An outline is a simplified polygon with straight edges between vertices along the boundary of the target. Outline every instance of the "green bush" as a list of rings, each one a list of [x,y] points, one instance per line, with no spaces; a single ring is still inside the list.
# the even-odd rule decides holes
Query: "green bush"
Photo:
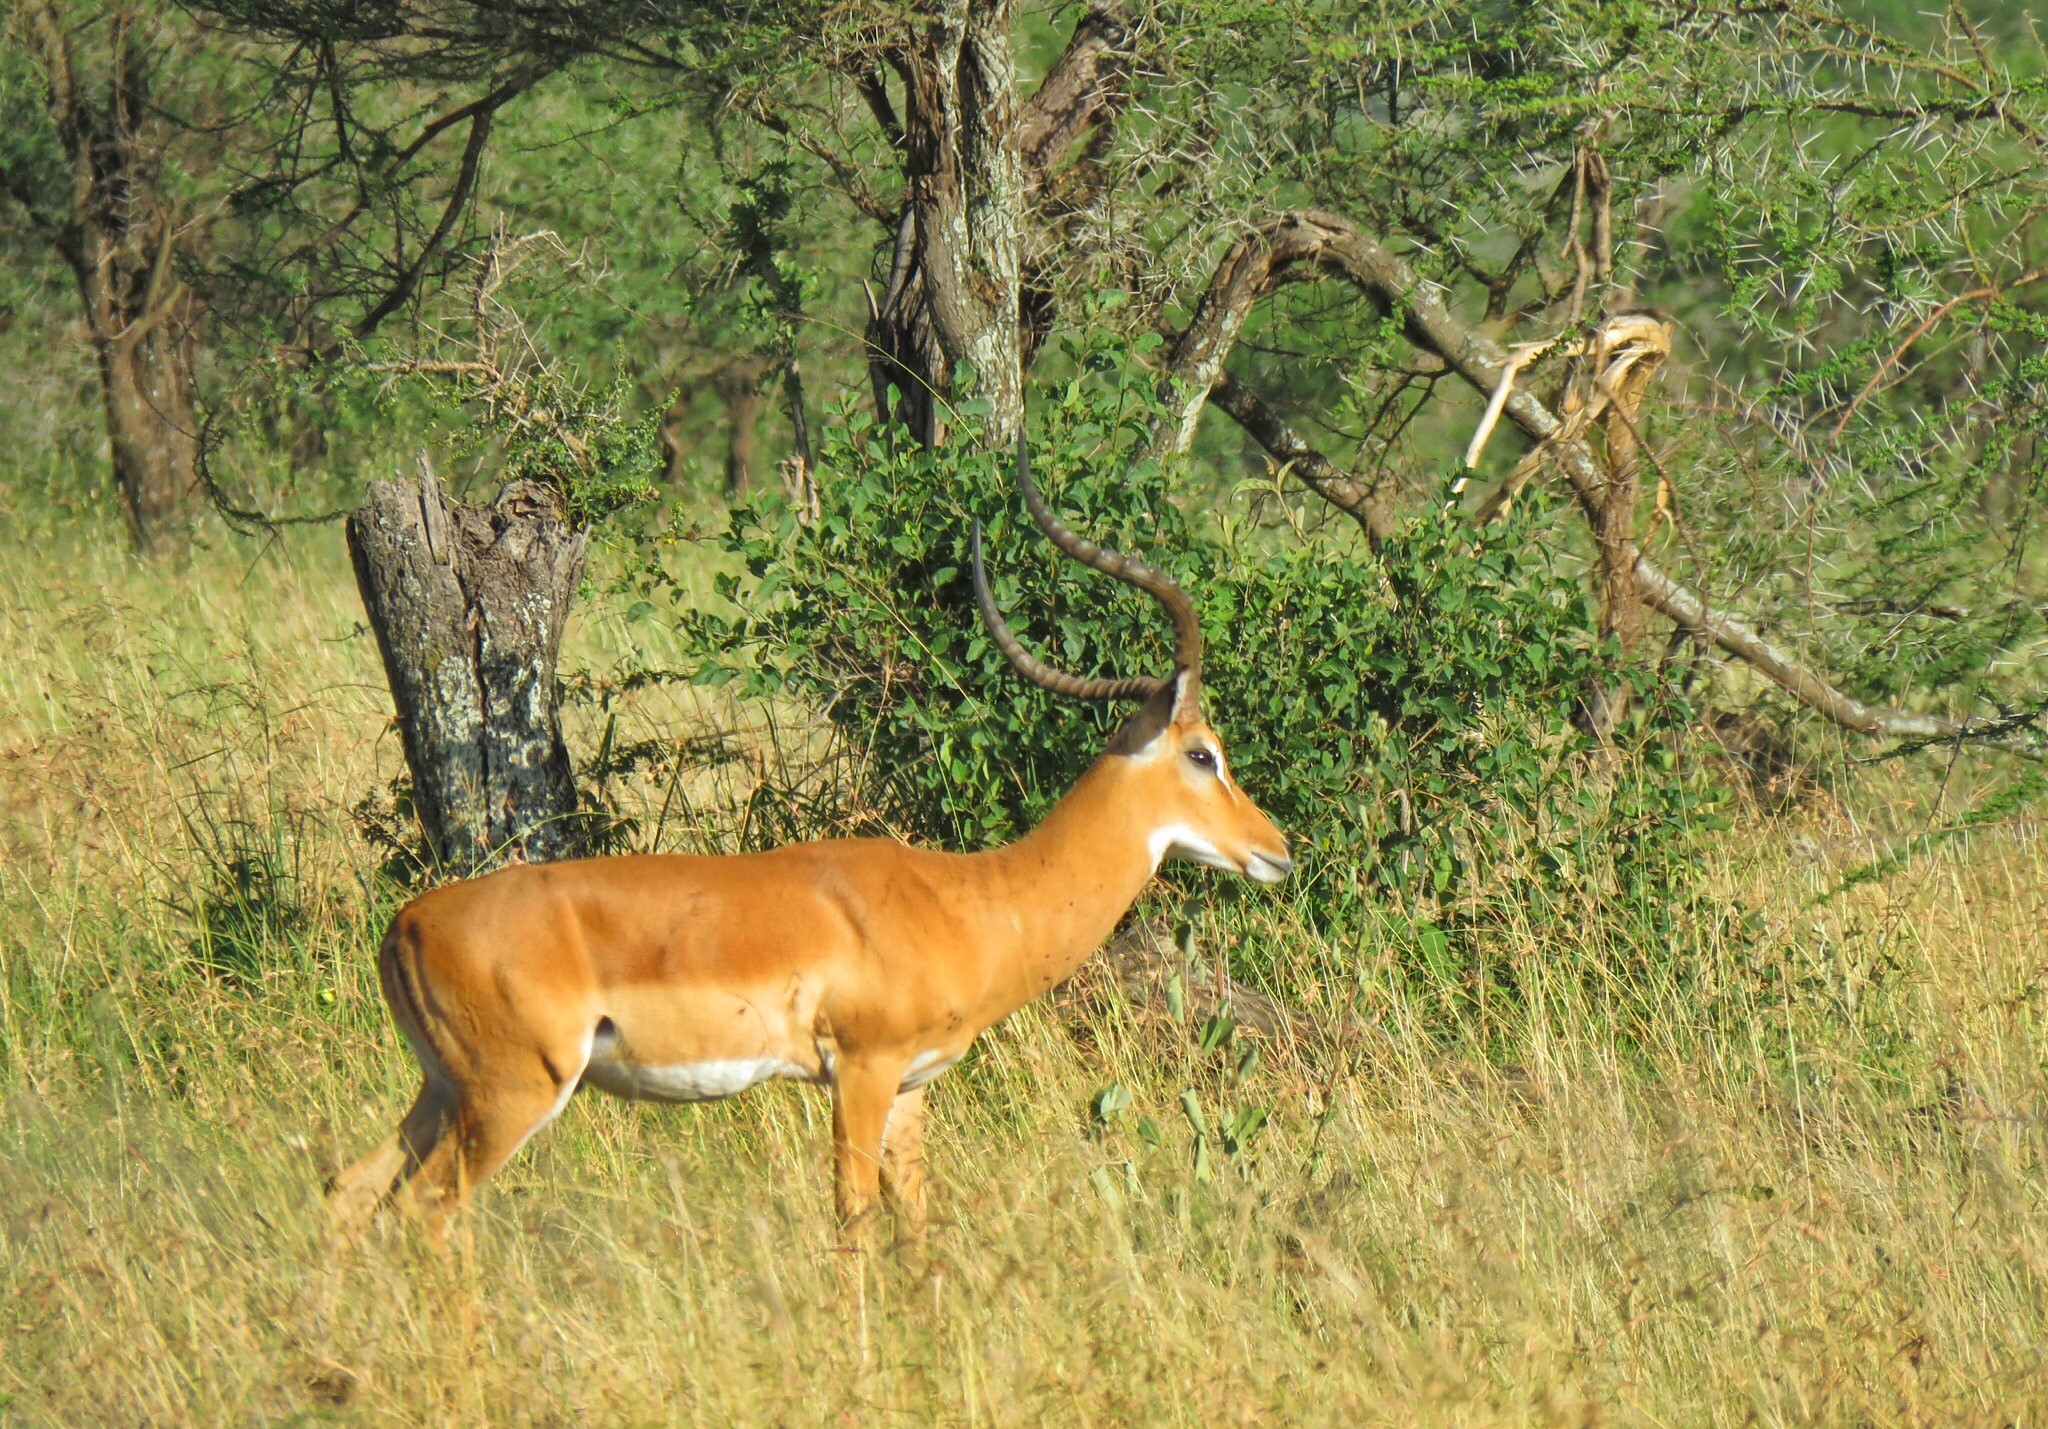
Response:
[[[1134,457],[1157,411],[1123,352],[1104,345],[1070,350],[1081,374],[1033,412],[1034,467],[1049,498],[1076,530],[1166,568],[1195,596],[1207,635],[1206,702],[1244,787],[1299,844],[1301,870],[1290,890],[1303,916],[1324,929],[1345,922],[1367,900],[1398,905],[1411,920],[1413,957],[1446,972],[1464,932],[1535,905],[1616,908],[1657,921],[1686,888],[1687,837],[1709,792],[1681,774],[1668,740],[1681,713],[1667,691],[1639,673],[1633,717],[1606,751],[1580,732],[1574,717],[1588,690],[1616,677],[1580,589],[1537,535],[1547,514],[1540,500],[1500,527],[1478,530],[1446,501],[1396,534],[1381,551],[1208,518],[1174,502],[1165,469]],[[688,614],[681,621],[694,679],[765,695],[787,692],[823,710],[865,756],[857,798],[892,827],[963,849],[1011,838],[1038,819],[1094,758],[1125,710],[1058,699],[1017,679],[983,631],[973,608],[966,553],[972,518],[983,519],[996,597],[1029,647],[1076,673],[1167,671],[1168,625],[1148,598],[1059,557],[1024,514],[1009,463],[968,438],[934,452],[851,411],[830,433],[820,463],[821,511],[807,524],[784,508],[737,508],[723,542],[745,565],[721,587],[740,615]],[[1243,897],[1245,890],[1211,879],[1212,897]]]

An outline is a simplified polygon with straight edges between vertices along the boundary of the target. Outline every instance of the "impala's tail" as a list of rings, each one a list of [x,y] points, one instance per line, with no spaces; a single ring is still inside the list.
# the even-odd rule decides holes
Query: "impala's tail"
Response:
[[[435,1043],[429,1028],[425,997],[419,976],[417,938],[402,909],[387,928],[379,953],[380,981],[384,997],[395,1021],[429,1080],[445,1084],[452,1081],[449,1063]]]

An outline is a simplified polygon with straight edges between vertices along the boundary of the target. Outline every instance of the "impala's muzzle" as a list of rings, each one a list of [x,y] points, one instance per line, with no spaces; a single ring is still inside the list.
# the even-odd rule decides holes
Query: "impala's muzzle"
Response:
[[[1257,851],[1250,851],[1246,859],[1245,874],[1256,881],[1267,884],[1277,884],[1285,880],[1294,867],[1294,860],[1286,853],[1273,854]]]

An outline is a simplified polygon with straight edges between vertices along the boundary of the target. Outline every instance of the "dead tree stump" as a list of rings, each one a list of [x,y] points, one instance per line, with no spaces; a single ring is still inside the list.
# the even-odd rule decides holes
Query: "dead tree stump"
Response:
[[[584,568],[586,537],[570,528],[555,493],[538,483],[513,481],[488,508],[459,504],[431,475],[418,482],[372,482],[368,500],[347,521],[347,537],[361,598],[381,650],[430,854],[443,871],[460,877],[507,860],[547,861],[582,853],[586,840],[573,773],[561,730],[556,694],[556,667],[568,613]]]

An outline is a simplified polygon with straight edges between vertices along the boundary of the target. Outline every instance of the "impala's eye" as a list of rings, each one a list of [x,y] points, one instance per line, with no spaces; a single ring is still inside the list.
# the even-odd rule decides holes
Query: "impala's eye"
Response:
[[[1209,772],[1214,772],[1216,768],[1216,757],[1213,752],[1205,748],[1196,748],[1186,751],[1186,758],[1197,767]]]

